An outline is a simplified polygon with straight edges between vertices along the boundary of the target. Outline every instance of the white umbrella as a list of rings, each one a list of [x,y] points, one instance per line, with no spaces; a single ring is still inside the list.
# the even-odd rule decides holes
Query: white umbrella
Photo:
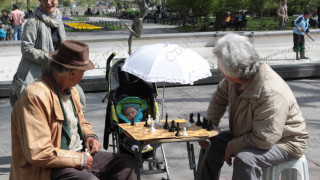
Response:
[[[122,70],[132,74],[148,82],[164,82],[164,88],[162,102],[162,118],[163,116],[164,96],[165,86],[165,82],[187,84],[193,85],[194,81],[212,76],[210,69],[208,61],[204,59],[198,54],[190,49],[186,49],[175,44],[170,44],[159,44],[145,45],[140,47],[136,50],[126,59],[124,64]]]

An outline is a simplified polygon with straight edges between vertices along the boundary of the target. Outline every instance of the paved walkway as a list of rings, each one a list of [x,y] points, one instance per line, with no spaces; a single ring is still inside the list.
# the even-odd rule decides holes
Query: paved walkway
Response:
[[[310,134],[310,139],[306,153],[305,153],[308,160],[310,180],[320,180],[319,174],[320,170],[320,156],[319,152],[320,148],[320,122],[319,118],[320,96],[320,79],[305,79],[303,80],[299,80],[287,81],[294,93],[300,106],[307,123],[307,130]],[[204,116],[213,91],[216,89],[216,85],[209,85],[205,86],[187,86],[183,87],[167,88],[165,92],[165,110],[169,115],[170,118],[187,118],[189,113],[201,113],[201,116]],[[0,112],[1,116],[0,121],[0,180],[7,180],[10,166],[11,155],[10,116],[11,108],[9,104],[9,98],[0,99]],[[186,150],[186,145],[183,143],[177,143],[173,144],[165,144],[165,150],[169,164],[169,166],[172,180],[189,180],[193,179],[192,171],[189,170],[188,161]],[[88,121],[90,121],[93,125],[94,130],[102,141],[103,138],[105,111],[106,104],[102,104],[101,101],[104,96],[104,93],[86,93],[87,105],[87,111],[85,115]],[[232,173],[232,168],[225,165],[222,171],[221,179],[231,179]],[[164,174],[160,174],[156,175],[143,176],[143,180],[157,180],[167,176]],[[227,118],[224,118],[221,125],[224,130],[228,128]],[[195,153],[198,154],[199,150],[197,143],[194,144],[196,148]],[[159,93],[161,96],[162,90],[160,87]],[[159,101],[162,97],[158,97]]]

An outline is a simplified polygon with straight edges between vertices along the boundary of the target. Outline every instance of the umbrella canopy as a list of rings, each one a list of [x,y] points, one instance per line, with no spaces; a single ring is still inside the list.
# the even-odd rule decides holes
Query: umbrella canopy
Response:
[[[148,82],[167,82],[174,83],[189,84],[193,85],[194,81],[205,78],[210,77],[211,75],[210,67],[208,61],[204,59],[198,54],[192,50],[186,49],[175,44],[154,44],[150,45],[146,45],[142,46],[136,50],[126,59],[124,64],[122,70],[130,73]]]

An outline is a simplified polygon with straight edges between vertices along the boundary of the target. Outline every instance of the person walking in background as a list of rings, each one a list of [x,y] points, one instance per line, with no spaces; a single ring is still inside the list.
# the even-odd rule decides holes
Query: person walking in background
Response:
[[[313,14],[309,11],[307,11],[303,14],[305,15],[301,15],[296,18],[293,23],[294,24],[293,33],[293,38],[294,44],[293,51],[296,52],[296,58],[297,60],[304,59],[309,59],[309,58],[305,56],[305,43],[304,34],[306,33],[309,38],[311,38],[310,32],[309,29],[309,20],[312,15]],[[300,56],[299,58],[299,54],[300,52]]]
[[[11,19],[13,22],[14,36],[14,40],[21,40],[22,34],[22,24],[24,20],[23,13],[19,8],[17,4],[14,4],[13,6],[14,10],[12,11],[11,12]]]
[[[11,21],[9,16],[6,11],[2,11],[1,21],[2,21],[4,25],[4,29],[6,30],[7,34],[5,41],[6,40],[12,40],[12,21]]]
[[[287,11],[287,0],[282,0],[282,1],[279,5],[277,10],[277,14],[279,19],[279,30],[283,30],[285,29],[285,25],[288,20],[289,22]]]

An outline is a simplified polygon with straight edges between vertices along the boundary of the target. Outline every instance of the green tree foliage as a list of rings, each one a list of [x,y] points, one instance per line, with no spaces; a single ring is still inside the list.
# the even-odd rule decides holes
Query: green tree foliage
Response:
[[[200,23],[202,27],[202,29],[206,29],[209,23],[209,17],[211,13],[212,15],[213,5],[214,0],[167,0],[166,3],[169,8],[170,6],[170,9],[175,10],[179,12],[184,22],[183,24],[185,25],[187,17],[191,16],[193,17],[195,21],[200,21]]]
[[[71,5],[71,1],[69,0],[64,0],[59,2],[61,3],[65,6],[67,6],[67,7]]]
[[[4,10],[8,12],[10,12],[11,8],[10,10],[11,1],[9,0],[0,0],[1,7],[1,11]]]

